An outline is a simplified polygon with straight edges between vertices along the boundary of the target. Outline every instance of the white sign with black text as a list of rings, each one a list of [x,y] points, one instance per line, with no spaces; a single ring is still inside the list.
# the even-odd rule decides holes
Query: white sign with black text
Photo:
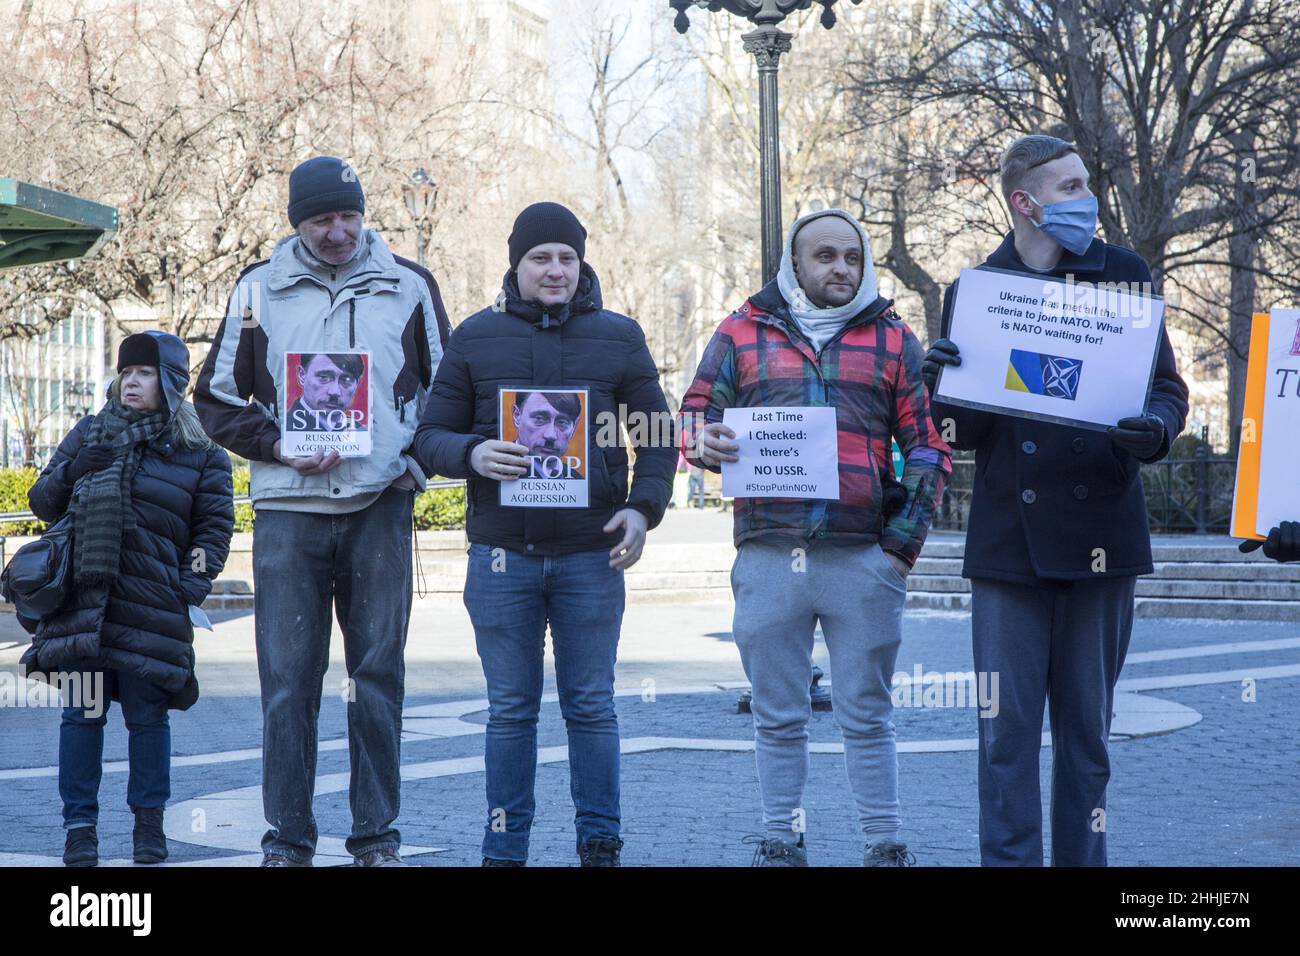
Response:
[[[1143,415],[1146,408],[1163,326],[1163,301],[1142,288],[1116,283],[1091,284],[984,269],[963,269],[957,286],[948,336],[960,350],[962,365],[943,367],[933,398],[962,406],[1102,431],[1124,417]]]
[[[722,464],[722,495],[734,498],[793,498],[839,500],[837,417],[834,407],[746,407],[725,409],[723,423],[735,431],[739,462]]]

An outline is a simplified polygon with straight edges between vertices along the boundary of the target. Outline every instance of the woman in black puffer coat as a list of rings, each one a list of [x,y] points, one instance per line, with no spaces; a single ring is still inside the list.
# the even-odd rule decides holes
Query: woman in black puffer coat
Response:
[[[64,709],[60,733],[60,789],[67,832],[64,860],[67,865],[94,865],[98,859],[96,830],[104,728],[109,699],[120,701],[129,734],[128,802],[135,815],[135,862],[160,862],[168,855],[162,825],[163,807],[170,794],[170,709],[187,710],[197,699],[192,620],[226,561],[234,520],[230,461],[226,452],[205,437],[192,406],[183,400],[189,376],[188,349],[178,337],[153,331],[126,337],[118,352],[118,377],[110,384],[108,404],[96,415],[84,417],[63,440],[28,495],[33,513],[50,523],[73,511],[73,593],[61,609],[41,619],[21,663],[28,675],[80,687],[82,696]]]

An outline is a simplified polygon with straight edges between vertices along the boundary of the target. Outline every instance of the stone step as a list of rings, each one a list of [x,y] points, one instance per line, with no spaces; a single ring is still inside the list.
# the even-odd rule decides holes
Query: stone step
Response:
[[[1260,580],[1244,576],[1235,580],[1159,578],[1150,576],[1138,578],[1136,589],[1137,596],[1246,601],[1257,600],[1300,601],[1300,583],[1289,581]],[[730,588],[730,571],[666,572],[646,571],[638,567],[627,574],[625,580],[628,591],[662,590],[670,593],[701,589]],[[927,574],[916,569],[909,577],[909,590],[942,593],[966,593],[970,591],[970,581],[957,575]],[[462,591],[465,580],[464,566],[437,574],[425,573],[421,584],[426,591],[443,592]]]
[[[1152,551],[1154,562],[1212,562],[1232,564],[1268,565],[1273,563],[1258,551],[1248,555],[1243,553],[1234,545],[1159,544],[1153,541]]]
[[[1166,597],[1204,600],[1251,601],[1291,601],[1300,605],[1300,584],[1289,581],[1265,581],[1248,579],[1236,580],[1181,580],[1144,577],[1138,579],[1136,590],[1138,597]]]
[[[1169,595],[1138,595],[1134,612],[1138,617],[1181,619],[1196,618],[1283,621],[1300,622],[1300,601],[1268,599],[1232,599]],[[729,581],[720,577],[708,579],[710,585],[668,588],[657,587],[645,588],[629,586],[626,597],[629,604],[729,604],[732,599]],[[919,578],[912,579],[906,603],[906,608],[951,611],[970,611],[970,591],[954,589],[944,590],[930,589],[933,582]],[[204,604],[205,609],[212,611],[252,610],[253,596],[247,593],[213,594]],[[427,599],[438,601],[458,601],[463,587],[463,581],[429,582],[425,589]]]
[[[1300,580],[1300,563],[1284,565],[1265,559],[1245,556],[1234,548],[1155,548],[1153,552],[1156,577],[1218,577],[1231,578],[1249,575],[1276,580]],[[637,570],[671,571],[730,570],[736,552],[730,544],[712,543],[708,544],[678,544],[662,548],[648,547]],[[927,544],[915,567],[915,572],[960,574],[963,562],[962,549],[946,545]],[[420,562],[427,574],[449,567],[463,567],[467,558],[463,549],[429,550],[421,547]],[[1183,552],[1198,550],[1199,554],[1189,557]]]
[[[1140,597],[1236,601],[1292,601],[1300,605],[1300,584],[1288,581],[1268,581],[1249,578],[1226,580],[1158,578],[1148,576],[1137,578],[1136,595]],[[925,575],[914,573],[909,577],[909,590],[938,593],[955,593],[970,592],[970,581],[961,577]]]
[[[252,595],[251,582],[245,579],[220,577],[213,583],[211,595]]]
[[[1147,618],[1205,618],[1227,620],[1256,620],[1300,623],[1300,602],[1269,600],[1247,601],[1207,600],[1176,598],[1137,598],[1135,616]]]
[[[254,596],[251,592],[244,594],[212,594],[203,602],[202,607],[205,611],[212,612],[243,610],[251,611],[254,607]]]
[[[1154,572],[1149,577],[1181,579],[1218,579],[1222,580],[1247,579],[1300,582],[1300,563],[1282,564],[1266,560],[1251,560],[1237,552],[1237,560],[1189,561],[1175,561],[1161,560],[1158,552],[1153,562]],[[962,558],[934,557],[928,545],[914,566],[913,574],[946,574],[960,576],[963,564]]]
[[[1300,602],[1264,600],[1247,601],[1207,600],[1180,598],[1139,597],[1135,601],[1135,616],[1145,618],[1241,620],[1300,622]],[[909,591],[906,608],[914,609],[969,611],[971,595],[946,592]]]
[[[1263,562],[1244,561],[1232,562],[1164,562],[1156,561],[1152,578],[1174,579],[1258,580],[1300,582],[1300,563],[1280,564],[1271,561]]]
[[[964,593],[916,590],[909,589],[904,608],[911,610],[916,609],[962,611],[969,611],[970,607],[971,596],[969,592]]]

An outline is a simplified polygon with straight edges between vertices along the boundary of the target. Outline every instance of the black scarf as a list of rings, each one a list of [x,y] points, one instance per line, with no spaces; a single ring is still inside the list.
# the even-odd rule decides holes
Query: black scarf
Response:
[[[117,577],[124,532],[136,526],[131,496],[132,481],[145,445],[158,436],[167,425],[169,417],[165,410],[147,413],[124,406],[116,399],[112,399],[90,424],[85,437],[86,444],[108,443],[114,451],[114,459],[108,467],[88,474],[79,481],[73,498],[74,520],[74,564],[76,585],[87,587],[110,584]]]

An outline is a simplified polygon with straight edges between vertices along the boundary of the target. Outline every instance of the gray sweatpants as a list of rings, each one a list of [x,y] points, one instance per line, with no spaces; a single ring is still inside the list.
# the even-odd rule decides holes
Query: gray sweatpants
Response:
[[[807,727],[811,714],[810,688],[815,626],[820,620],[829,654],[834,713],[843,735],[848,779],[856,801],[861,830],[871,842],[896,840],[900,825],[891,681],[899,648],[906,584],[877,544],[844,545],[820,543],[809,547],[791,539],[765,539],[743,543],[730,575],[735,602],[733,634],[753,690],[752,708],[764,829],[771,834],[795,838],[806,828],[802,802],[809,764]]]

